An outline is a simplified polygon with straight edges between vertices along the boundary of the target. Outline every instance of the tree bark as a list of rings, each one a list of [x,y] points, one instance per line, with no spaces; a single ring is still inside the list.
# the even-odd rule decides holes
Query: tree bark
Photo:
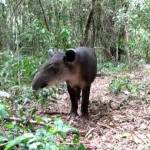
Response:
[[[44,9],[42,5],[42,4],[41,0],[39,0],[39,4],[41,8],[43,14],[45,25],[48,31],[50,31],[48,23]]]
[[[86,25],[85,26],[84,35],[83,39],[80,40],[80,46],[87,46],[88,44],[88,38],[90,27],[92,23],[94,11],[94,7],[95,3],[96,0],[92,0],[92,9],[91,9],[87,19]]]
[[[93,48],[95,44],[95,29],[94,18],[93,16],[92,22],[92,26],[93,30],[91,42],[91,47]]]

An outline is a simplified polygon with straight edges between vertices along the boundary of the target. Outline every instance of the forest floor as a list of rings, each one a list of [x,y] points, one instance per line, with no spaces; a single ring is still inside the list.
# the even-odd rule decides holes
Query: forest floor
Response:
[[[73,119],[66,115],[61,115],[64,121],[79,129],[81,136],[81,142],[85,145],[87,150],[137,150],[150,149],[150,65],[144,65],[144,66],[136,70],[130,72],[120,73],[97,77],[92,85],[90,99],[89,115],[90,114],[89,120],[83,120],[80,118]],[[137,96],[133,96],[127,92],[122,92],[116,95],[112,93],[108,90],[108,86],[113,78],[115,76],[127,76],[132,81],[140,85],[141,89]],[[59,96],[57,103],[53,106],[53,110],[65,113],[69,113],[70,107],[70,103],[69,98],[67,93],[66,93]]]

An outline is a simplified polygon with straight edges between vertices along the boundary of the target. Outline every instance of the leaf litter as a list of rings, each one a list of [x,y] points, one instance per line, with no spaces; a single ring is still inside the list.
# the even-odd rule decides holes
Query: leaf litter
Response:
[[[79,129],[81,137],[81,142],[85,145],[87,150],[140,150],[149,149],[150,145],[150,84],[150,65],[145,65],[141,68],[133,71],[132,72],[120,73],[107,76],[97,77],[92,85],[90,97],[90,101],[89,112],[90,115],[89,120],[83,120],[79,117],[75,118],[71,118],[66,115],[62,115],[64,121]],[[107,89],[109,85],[114,76],[128,76],[130,80],[140,85],[141,88],[137,96],[133,96],[129,93],[125,91],[118,94],[117,95],[112,93]],[[60,112],[60,117],[62,112],[68,114],[70,109],[70,103],[69,96],[67,92],[57,97],[57,103],[50,104],[49,109]]]

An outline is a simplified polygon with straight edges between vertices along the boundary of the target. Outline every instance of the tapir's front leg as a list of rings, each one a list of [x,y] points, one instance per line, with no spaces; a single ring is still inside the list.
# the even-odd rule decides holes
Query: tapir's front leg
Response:
[[[71,108],[70,115],[75,116],[79,115],[78,114],[77,112],[78,108],[78,101],[80,97],[80,88],[72,88],[68,83],[67,85],[67,89],[70,96],[71,104]]]
[[[88,117],[88,110],[89,100],[90,90],[90,86],[92,85],[89,85],[85,87],[82,91],[82,98],[81,111],[83,117]]]

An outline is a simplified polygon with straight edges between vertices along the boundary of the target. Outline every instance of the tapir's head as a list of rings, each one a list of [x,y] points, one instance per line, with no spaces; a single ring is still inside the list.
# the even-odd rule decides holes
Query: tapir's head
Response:
[[[33,81],[32,82],[32,88],[35,90],[39,90],[37,89],[43,88],[47,86],[55,83],[60,81],[64,81],[68,80],[69,76],[74,72],[76,64],[77,56],[76,52],[73,50],[69,50],[65,53],[58,53],[53,56],[49,61],[44,64],[43,65],[39,70],[34,77]]]

